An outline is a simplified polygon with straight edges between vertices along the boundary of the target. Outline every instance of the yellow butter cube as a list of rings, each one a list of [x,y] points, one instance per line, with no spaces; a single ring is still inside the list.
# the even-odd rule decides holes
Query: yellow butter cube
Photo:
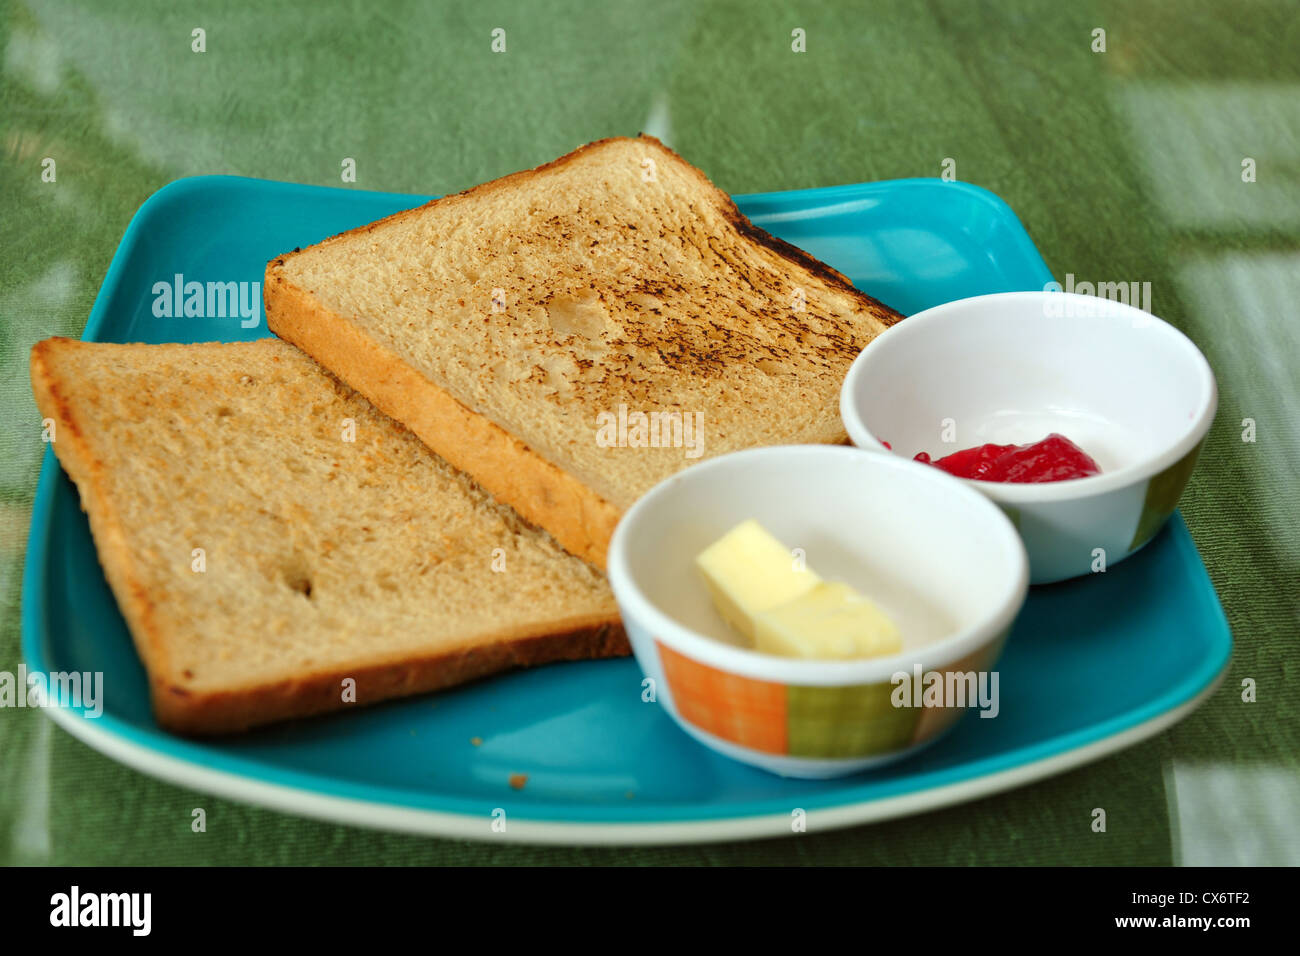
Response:
[[[708,584],[716,606],[728,623],[752,642],[755,638],[754,616],[805,594],[821,583],[820,577],[810,570],[801,568],[789,549],[765,530],[755,519],[749,519],[734,528],[697,557],[696,564]]]
[[[888,655],[902,650],[901,637],[893,622],[871,601],[842,582],[822,583],[793,599],[756,614],[754,639],[758,650],[780,656],[820,659],[850,659]]]

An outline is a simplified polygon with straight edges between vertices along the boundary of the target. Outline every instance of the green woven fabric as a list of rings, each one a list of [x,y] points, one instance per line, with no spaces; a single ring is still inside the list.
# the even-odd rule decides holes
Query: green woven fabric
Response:
[[[556,156],[591,139],[668,125],[670,143],[732,193],[936,175],[950,158],[958,178],[988,187],[1010,202],[1059,279],[1151,282],[1153,311],[1187,331],[1207,353],[1221,383],[1221,408],[1182,506],[1233,628],[1237,648],[1227,681],[1202,709],[1166,734],[1104,761],[1011,793],[897,822],[762,842],[656,849],[533,848],[411,838],[301,820],[161,784],[101,757],[31,710],[0,711],[0,863],[496,863],[1167,864],[1181,858],[1169,794],[1179,767],[1214,767],[1245,788],[1257,771],[1294,796],[1300,749],[1298,635],[1300,444],[1300,315],[1300,19],[1292,0],[1260,0],[1228,11],[1214,0],[1148,2],[858,3],[639,2],[287,3],[236,0],[189,9],[171,0],[114,5],[71,0],[27,0],[0,5],[0,410],[0,671],[19,664],[19,577],[42,443],[25,371],[29,345],[48,334],[78,335],[131,213],[155,190],[179,176],[220,172],[339,186],[342,158],[356,159],[357,188],[443,194]],[[1254,818],[1221,800],[1227,840]],[[207,833],[190,832],[192,808],[207,809]],[[42,158],[57,159],[57,184],[41,182]],[[507,53],[489,52],[494,27],[506,29]],[[191,52],[193,29],[206,30],[206,53]],[[1107,810],[1106,833],[1091,830],[1095,807]],[[806,53],[791,52],[793,29],[806,31]],[[1241,682],[1255,680],[1258,700],[1243,703]],[[1285,832],[1259,852],[1287,853]],[[1105,29],[1106,52],[1093,52],[1095,29]],[[1254,159],[1255,182],[1242,181],[1245,159]]]

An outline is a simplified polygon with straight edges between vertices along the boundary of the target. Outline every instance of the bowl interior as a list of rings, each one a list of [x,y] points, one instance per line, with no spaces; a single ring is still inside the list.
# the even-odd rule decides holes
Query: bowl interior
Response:
[[[976,298],[939,307],[908,319],[866,348],[852,374],[848,398],[866,431],[907,459],[924,450],[935,458],[984,443],[1019,444],[1040,440],[1053,431],[1066,435],[1094,458],[1105,474],[1143,464],[1175,446],[1194,430],[1212,397],[1212,378],[1198,349],[1175,329],[1137,309],[1089,297],[1057,292]]]
[[[656,488],[626,516],[620,532],[629,576],[642,595],[666,617],[692,630],[725,643],[745,646],[716,611],[693,559],[739,522],[753,517],[790,549],[802,549],[807,566],[826,579],[847,582],[877,602],[898,624],[906,652],[924,647],[994,616],[1014,592],[1022,552],[1012,527],[993,505],[955,480],[925,466],[842,446],[796,446],[740,452],[695,465]]]

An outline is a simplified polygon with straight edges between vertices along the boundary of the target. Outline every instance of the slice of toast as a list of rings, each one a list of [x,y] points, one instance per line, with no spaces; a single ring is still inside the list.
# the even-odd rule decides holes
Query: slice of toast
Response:
[[[529,520],[546,528],[570,551],[603,567],[609,538],[621,512],[651,486],[700,458],[755,445],[845,442],[837,404],[840,385],[851,361],[880,331],[900,318],[832,269],[754,226],[703,174],[651,137],[601,140],[548,164],[422,206],[275,259],[268,265],[264,286],[268,324],[275,333],[301,347]]]
[[[275,339],[236,344],[116,345],[49,339],[33,347],[31,378],[41,415],[54,421],[54,451],[80,492],[102,565],[148,673],[156,719],[167,729],[190,734],[220,733],[446,687],[516,666],[628,653],[615,604],[604,577],[507,509],[294,347]]]

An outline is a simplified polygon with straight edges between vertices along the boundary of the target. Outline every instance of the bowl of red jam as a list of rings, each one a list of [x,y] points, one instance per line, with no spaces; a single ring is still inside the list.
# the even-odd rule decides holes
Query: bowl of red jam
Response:
[[[842,386],[841,413],[846,430],[857,447],[901,456],[969,483],[997,503],[1017,526],[1030,558],[1031,583],[1040,584],[1103,571],[1149,543],[1175,509],[1217,409],[1217,386],[1208,362],[1196,346],[1173,326],[1134,306],[1090,296],[1048,291],[996,294],[955,301],[916,314],[879,335],[855,360]]]

